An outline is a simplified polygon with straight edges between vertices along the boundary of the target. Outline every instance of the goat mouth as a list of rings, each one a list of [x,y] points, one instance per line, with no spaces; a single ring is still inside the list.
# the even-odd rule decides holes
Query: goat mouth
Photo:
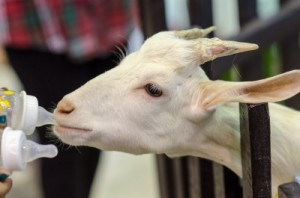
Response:
[[[60,134],[71,133],[87,133],[92,132],[92,130],[83,128],[76,127],[72,127],[63,125],[57,125],[55,126],[54,127],[54,131],[55,131]]]

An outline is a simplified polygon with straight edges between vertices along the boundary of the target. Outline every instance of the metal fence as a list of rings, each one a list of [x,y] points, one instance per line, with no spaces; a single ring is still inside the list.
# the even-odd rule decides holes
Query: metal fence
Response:
[[[186,157],[170,159],[163,155],[157,155],[157,161],[159,173],[160,190],[161,198],[210,198],[214,197],[219,198],[238,198],[242,197],[246,198],[271,197],[271,175],[270,152],[270,126],[268,110],[268,104],[255,105],[247,104],[240,104],[241,138],[243,169],[246,173],[243,179],[243,185],[238,177],[228,169],[210,161],[193,157]],[[256,80],[264,77],[264,55],[268,49],[275,44],[280,58],[281,72],[288,71],[294,69],[300,69],[300,54],[299,41],[300,19],[300,0],[280,0],[281,7],[279,13],[270,19],[262,20],[258,18],[256,9],[257,5],[257,0],[238,0],[239,14],[239,18],[241,29],[240,34],[231,38],[224,38],[239,41],[243,41],[256,43],[260,46],[259,50],[239,55],[235,58],[234,63],[238,68],[244,80]],[[163,0],[140,0],[139,2],[143,31],[146,38],[159,31],[166,30],[165,7]],[[188,0],[191,25],[198,25],[202,27],[207,27],[213,25],[212,6],[212,0]],[[232,67],[232,58],[228,57],[224,57],[202,66],[212,79],[218,79],[221,75]],[[279,198],[294,197],[300,197],[299,185],[293,182],[279,187]],[[299,94],[286,102],[286,105],[293,107],[300,110],[300,96]]]

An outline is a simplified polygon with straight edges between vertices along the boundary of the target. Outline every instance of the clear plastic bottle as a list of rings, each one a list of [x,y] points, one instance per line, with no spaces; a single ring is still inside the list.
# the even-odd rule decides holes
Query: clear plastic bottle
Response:
[[[5,88],[1,88],[0,91],[0,166],[7,170],[13,171],[18,170],[24,170],[27,163],[41,157],[47,157],[51,158],[56,156],[58,152],[56,147],[53,145],[41,145],[29,140],[27,140],[26,135],[31,135],[34,131],[36,126],[40,126],[54,123],[53,114],[38,106],[38,101],[36,97],[28,95],[23,91],[19,93],[9,90]]]
[[[29,140],[28,141],[24,132],[20,130],[13,130],[9,127],[7,127],[3,130],[0,130],[0,135],[1,139],[0,144],[0,166],[7,170],[12,171],[16,171],[25,170],[27,163],[32,161],[38,158],[46,157],[51,158],[55,157],[58,153],[57,148],[53,145],[41,145]]]
[[[34,132],[36,126],[40,126],[48,124],[54,124],[53,114],[47,111],[43,107],[38,106],[38,102],[37,98],[33,96],[27,95],[25,91],[21,91],[19,94],[11,90],[4,88],[0,88],[0,128],[4,128],[7,126],[9,126],[15,130],[23,130],[28,136]]]

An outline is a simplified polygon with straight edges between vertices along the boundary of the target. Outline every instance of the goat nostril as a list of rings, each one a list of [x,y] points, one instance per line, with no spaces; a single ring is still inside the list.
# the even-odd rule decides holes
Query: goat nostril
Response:
[[[68,114],[74,111],[75,109],[75,107],[73,103],[68,100],[64,99],[60,101],[57,106],[57,111],[60,113],[64,114]]]

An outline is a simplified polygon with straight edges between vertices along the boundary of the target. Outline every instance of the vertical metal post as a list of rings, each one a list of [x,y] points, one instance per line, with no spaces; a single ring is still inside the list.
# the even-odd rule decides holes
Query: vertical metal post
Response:
[[[176,158],[172,160],[173,167],[174,183],[174,187],[176,187],[172,190],[175,191],[175,195],[174,198],[185,198],[185,192],[184,177],[184,173],[183,160],[180,158]]]
[[[243,174],[243,198],[271,198],[271,161],[270,138],[270,121],[268,109],[268,105],[266,104],[255,105],[247,104],[240,104],[240,118],[241,140],[241,147]]]
[[[213,170],[214,186],[214,190],[215,198],[225,198],[225,189],[224,178],[224,174],[223,172],[224,170],[222,165],[215,163],[213,163]]]
[[[172,194],[171,193],[173,189],[171,185],[170,184],[170,171],[169,166],[170,168],[169,159],[165,158],[167,157],[163,155],[157,155],[156,160],[157,158],[157,163],[159,178],[159,184],[160,194],[160,198],[172,198]]]
[[[201,189],[200,168],[201,170],[199,159],[194,157],[187,157],[187,166],[189,178],[188,176],[188,182],[190,198],[201,198]]]

